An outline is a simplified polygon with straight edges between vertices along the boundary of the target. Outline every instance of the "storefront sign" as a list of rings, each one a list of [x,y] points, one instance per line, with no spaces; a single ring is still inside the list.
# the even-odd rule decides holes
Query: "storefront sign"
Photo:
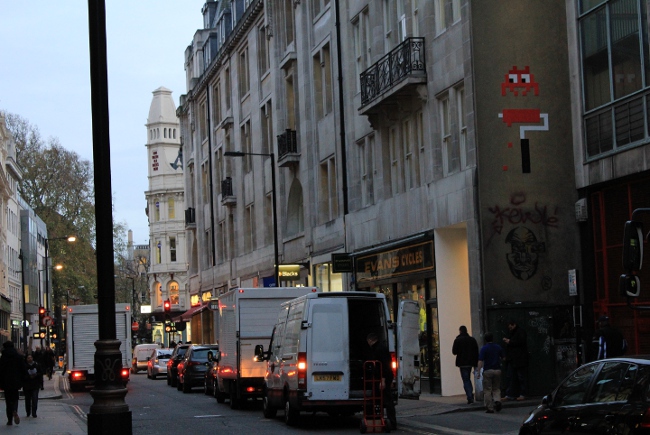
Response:
[[[429,241],[423,243],[370,255],[363,256],[356,259],[356,272],[358,281],[369,281],[383,278],[387,278],[434,269],[433,241]]]
[[[353,272],[353,263],[352,258],[349,253],[334,253],[336,254],[331,254],[332,270],[333,273],[349,273]]]
[[[279,276],[281,280],[288,281],[294,281],[299,280],[300,274],[300,265],[297,264],[293,265],[279,265]]]

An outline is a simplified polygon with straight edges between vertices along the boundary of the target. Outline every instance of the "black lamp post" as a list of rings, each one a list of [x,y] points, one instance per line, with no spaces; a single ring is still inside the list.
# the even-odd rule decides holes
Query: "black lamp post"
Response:
[[[44,304],[45,308],[49,311],[50,310],[49,297],[49,242],[59,240],[66,240],[71,243],[76,241],[76,236],[64,236],[66,237],[50,238],[44,238],[45,254],[45,287]]]
[[[18,258],[21,262],[21,284],[22,296],[23,326],[23,351],[25,355],[27,355],[28,333],[29,335],[27,322],[26,303],[25,286],[24,279],[24,259],[22,249],[20,249]]]
[[[234,157],[243,157],[248,155],[255,156],[261,156],[270,157],[271,161],[272,191],[272,208],[274,239],[274,259],[275,263],[274,267],[275,275],[275,287],[280,287],[279,274],[279,258],[278,235],[278,226],[276,200],[275,160],[274,153],[252,153],[233,151],[226,151],[223,156]]]

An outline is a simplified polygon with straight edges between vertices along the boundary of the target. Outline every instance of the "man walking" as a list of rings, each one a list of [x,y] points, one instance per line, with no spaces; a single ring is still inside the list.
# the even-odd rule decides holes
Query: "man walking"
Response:
[[[525,396],[527,392],[527,370],[529,360],[527,346],[527,336],[525,330],[518,325],[516,321],[512,320],[508,323],[509,336],[502,339],[506,344],[506,359],[508,362],[508,371],[509,383],[504,400],[525,400]]]
[[[22,382],[27,372],[25,362],[22,356],[16,350],[12,341],[7,341],[3,343],[3,350],[0,359],[0,388],[4,390],[6,406],[7,425],[20,424],[20,419],[18,415],[19,391],[22,386]]]
[[[479,354],[478,371],[477,379],[481,378],[481,369],[483,369],[483,380],[484,402],[486,409],[486,413],[500,412],[502,406],[500,385],[501,379],[501,361],[504,356],[503,347],[493,343],[493,334],[488,332],[484,335],[485,345],[481,347]]]
[[[456,356],[456,366],[459,367],[464,389],[466,394],[468,404],[474,403],[474,394],[470,376],[472,369],[478,365],[478,357],[479,351],[477,341],[468,334],[467,327],[463,325],[459,327],[459,334],[454,341],[452,349],[452,353]]]
[[[598,351],[597,359],[600,359],[616,357],[624,355],[627,350],[627,343],[620,331],[609,324],[609,318],[606,316],[601,316],[598,321],[599,328],[596,332],[593,341],[597,345]]]

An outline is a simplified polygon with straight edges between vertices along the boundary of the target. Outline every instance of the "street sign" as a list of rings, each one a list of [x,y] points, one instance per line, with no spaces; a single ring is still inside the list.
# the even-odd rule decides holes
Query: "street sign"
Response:
[[[43,317],[43,326],[49,327],[54,325],[54,321],[52,317],[48,316],[44,316],[46,317]]]

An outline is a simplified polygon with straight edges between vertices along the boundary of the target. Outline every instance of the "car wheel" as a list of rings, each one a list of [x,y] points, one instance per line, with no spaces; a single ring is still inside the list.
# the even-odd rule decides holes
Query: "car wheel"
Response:
[[[212,395],[216,398],[217,398],[218,392],[218,387],[217,383],[215,379],[212,379]]]
[[[210,393],[208,387],[208,379],[204,380],[203,389],[204,395],[210,395]]]
[[[290,401],[287,399],[285,403],[285,414],[284,418],[286,425],[290,426],[294,426],[297,424],[299,416],[299,412],[293,409],[294,408],[290,405]]]
[[[275,417],[277,413],[277,409],[273,408],[270,404],[268,396],[265,395],[263,398],[263,414],[265,418],[270,419],[274,418]]]
[[[173,387],[176,387],[177,385],[177,379],[175,375],[174,377],[173,373],[171,377],[171,381],[170,385]]]
[[[176,387],[178,391],[181,391],[183,387],[182,382],[181,384],[180,378],[177,378],[176,381]]]
[[[182,385],[182,392],[185,394],[189,394],[191,391],[191,387],[189,383],[188,382],[184,382]]]
[[[170,378],[169,374],[166,375],[167,385],[170,386],[171,386],[171,376]]]

